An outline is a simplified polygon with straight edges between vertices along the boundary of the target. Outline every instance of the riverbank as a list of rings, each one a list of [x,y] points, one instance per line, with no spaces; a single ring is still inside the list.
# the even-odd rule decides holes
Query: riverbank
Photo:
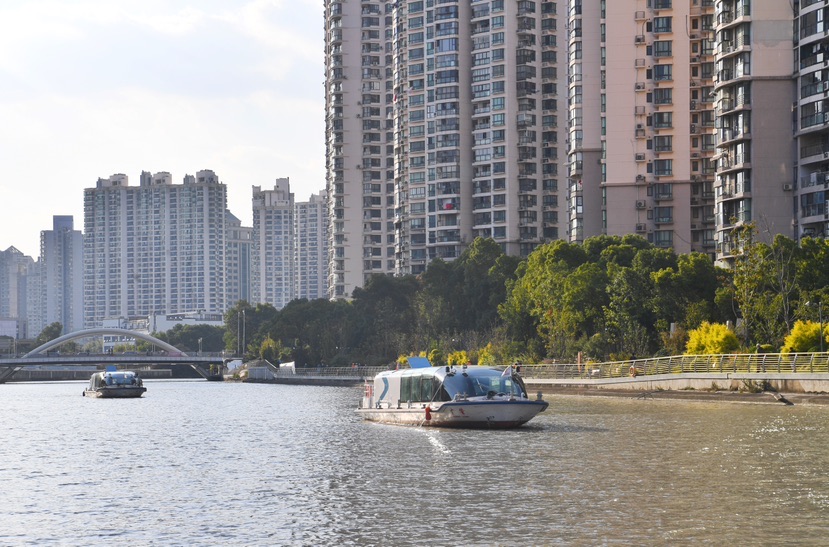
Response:
[[[808,404],[813,405],[829,405],[829,394],[823,393],[781,393],[768,391],[753,393],[745,391],[733,391],[719,390],[715,391],[689,390],[656,390],[652,391],[604,388],[600,389],[580,386],[567,386],[544,384],[535,384],[527,381],[527,387],[531,394],[539,391],[546,397],[561,395],[569,396],[625,398],[643,400],[685,400],[683,401],[782,405],[787,401],[794,405]],[[782,396],[782,400],[775,396]]]

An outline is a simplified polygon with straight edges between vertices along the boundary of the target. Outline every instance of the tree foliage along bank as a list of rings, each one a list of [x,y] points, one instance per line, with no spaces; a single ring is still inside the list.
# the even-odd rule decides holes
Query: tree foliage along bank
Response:
[[[497,363],[513,361],[574,360],[579,353],[599,361],[685,353],[689,332],[703,325],[732,323],[742,348],[778,350],[797,320],[818,321],[829,284],[829,245],[825,240],[806,238],[799,244],[780,235],[770,244],[757,242],[751,225],[741,228],[735,239],[740,250],[731,269],[716,268],[707,255],[696,253],[677,255],[671,250],[658,248],[636,235],[592,237],[581,244],[556,241],[540,247],[524,260],[505,255],[492,239],[477,239],[458,259],[450,263],[435,259],[421,276],[394,277],[376,274],[361,288],[354,291],[352,301],[295,300],[279,311],[271,306],[240,302],[225,315],[224,347],[232,351],[244,344],[248,357],[261,356],[264,343],[270,356],[304,365],[388,364],[401,355],[432,352],[446,359],[455,352],[466,351],[473,363],[484,357]]]

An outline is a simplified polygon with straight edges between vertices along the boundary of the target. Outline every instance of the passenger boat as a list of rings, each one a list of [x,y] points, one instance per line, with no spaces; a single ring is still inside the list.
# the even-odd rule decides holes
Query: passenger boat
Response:
[[[535,400],[529,399],[525,386],[516,367],[508,367],[505,371],[479,366],[446,367],[416,366],[410,361],[413,368],[382,372],[375,377],[373,383],[366,383],[364,396],[357,411],[365,420],[393,424],[457,428],[494,428],[503,429],[521,426],[548,407],[548,403],[542,400],[540,392]]]
[[[146,391],[141,378],[137,376],[135,372],[131,371],[111,371],[95,372],[90,379],[89,386],[84,390],[83,395],[87,397],[108,398],[134,398],[141,397]]]

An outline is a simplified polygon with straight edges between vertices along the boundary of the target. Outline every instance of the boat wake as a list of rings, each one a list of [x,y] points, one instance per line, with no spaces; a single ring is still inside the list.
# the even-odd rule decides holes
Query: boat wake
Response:
[[[441,454],[446,455],[451,455],[451,450],[447,447],[437,438],[437,434],[433,431],[430,431],[426,429],[417,429],[423,432],[427,437],[430,443],[435,450]]]

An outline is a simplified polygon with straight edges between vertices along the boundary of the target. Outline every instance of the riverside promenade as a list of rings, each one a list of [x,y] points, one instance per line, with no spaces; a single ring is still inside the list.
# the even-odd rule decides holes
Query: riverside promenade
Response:
[[[829,393],[829,352],[821,353],[684,355],[601,363],[522,365],[522,375],[528,388],[545,391],[570,390],[600,390],[653,392],[666,391],[716,391],[739,392],[766,391],[792,393]]]
[[[789,393],[829,393],[829,351],[824,353],[683,355],[598,363],[521,364],[521,374],[530,391],[577,390],[619,390],[651,392],[658,391],[715,391],[746,392],[767,390]],[[298,368],[294,371],[272,370],[273,377],[264,381],[277,383],[345,386],[361,384],[389,367],[361,367],[348,367]]]

